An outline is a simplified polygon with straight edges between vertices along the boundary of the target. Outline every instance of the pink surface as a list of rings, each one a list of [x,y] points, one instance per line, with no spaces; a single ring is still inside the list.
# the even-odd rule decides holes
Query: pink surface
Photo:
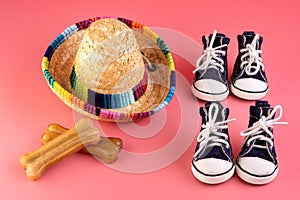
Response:
[[[0,175],[0,199],[105,199],[245,199],[300,199],[299,182],[300,177],[299,166],[300,158],[298,124],[299,72],[298,53],[300,29],[298,24],[300,4],[297,0],[275,1],[202,1],[185,1],[181,3],[154,0],[150,1],[132,1],[132,3],[124,3],[112,0],[106,1],[11,1],[1,2],[0,10],[1,22],[0,53],[1,67],[0,80],[1,90],[0,117],[2,124],[0,146],[1,150]],[[123,172],[107,167],[91,157],[78,154],[70,157],[54,166],[35,182],[28,181],[18,161],[20,154],[40,146],[39,138],[49,123],[56,122],[69,127],[74,123],[73,112],[51,92],[41,72],[41,58],[49,43],[66,27],[74,23],[95,16],[120,16],[140,22],[150,27],[164,27],[181,32],[199,42],[201,35],[211,33],[214,28],[232,38],[229,47],[229,71],[230,75],[237,52],[236,35],[245,30],[255,30],[264,37],[263,50],[263,57],[270,86],[270,91],[266,97],[272,105],[281,104],[284,110],[282,121],[289,121],[289,126],[275,126],[275,140],[280,163],[279,175],[272,183],[262,186],[253,186],[243,182],[235,175],[226,183],[210,186],[195,180],[190,171],[190,164],[195,146],[195,141],[189,145],[183,155],[169,166],[153,172],[136,174]],[[178,98],[174,98],[165,111],[167,116],[165,126],[159,134],[147,139],[138,139],[119,132],[113,124],[101,124],[107,135],[123,137],[126,151],[145,152],[153,151],[166,145],[175,135],[181,119],[177,112],[180,105]],[[248,108],[252,101],[243,101],[230,95],[226,102],[231,111],[230,117],[236,117],[237,122],[229,124],[234,154],[238,154],[242,139],[238,133],[248,125]],[[176,70],[185,77],[188,82],[192,81],[192,65],[175,55]],[[188,126],[200,117],[192,113],[184,126]],[[189,92],[181,98],[186,102],[196,102]],[[137,123],[141,127],[148,126],[154,119]],[[186,133],[192,137],[196,136],[198,130],[189,131],[188,127]],[[126,157],[120,157],[119,162],[126,162]],[[198,105],[204,105],[200,100]]]

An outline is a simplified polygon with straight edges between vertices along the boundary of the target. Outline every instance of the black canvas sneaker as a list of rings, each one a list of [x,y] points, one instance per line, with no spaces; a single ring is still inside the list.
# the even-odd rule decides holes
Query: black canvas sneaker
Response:
[[[267,94],[268,88],[268,84],[261,56],[261,47],[263,39],[260,35],[255,33],[251,31],[249,31],[237,36],[239,47],[239,53],[235,62],[234,69],[231,77],[231,81],[230,88],[232,93],[237,96],[244,99],[251,100],[256,100],[262,98]]]
[[[282,107],[278,105],[271,109],[267,101],[256,101],[256,105],[250,107],[250,111],[249,128],[241,132],[241,136],[246,136],[240,153],[237,159],[236,164],[236,171],[238,176],[245,181],[254,184],[265,184],[270,182],[277,176],[278,172],[278,162],[274,144],[273,125],[280,124],[288,124],[285,122],[278,122],[282,115]],[[278,113],[276,117],[276,113]]]
[[[228,120],[229,110],[228,108],[224,108],[219,102],[207,102],[205,106],[200,108],[200,114],[202,117],[202,125],[201,130],[197,138],[197,143],[191,166],[192,172],[193,174],[199,181],[210,184],[216,184],[224,182],[230,178],[233,174],[235,169],[229,135],[228,132],[228,127],[227,123],[235,119]]]
[[[203,53],[199,58],[196,63],[196,68],[193,72],[195,76],[191,89],[193,94],[198,98],[207,101],[220,101],[226,98],[229,93],[228,84],[227,77],[228,79],[227,58],[227,46],[231,40],[224,35],[225,34],[215,32],[208,36],[202,36],[202,40],[204,47]]]

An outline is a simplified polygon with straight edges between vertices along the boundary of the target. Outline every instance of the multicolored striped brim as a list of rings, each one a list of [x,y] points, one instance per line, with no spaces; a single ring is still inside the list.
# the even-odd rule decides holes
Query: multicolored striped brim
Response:
[[[53,41],[47,49],[42,60],[42,70],[48,84],[54,93],[69,106],[78,112],[91,118],[100,120],[121,122],[128,121],[134,121],[148,117],[163,109],[171,100],[175,91],[176,80],[174,63],[170,52],[164,41],[153,31],[142,24],[127,19],[115,17],[96,17],[76,23],[68,27],[60,34]],[[147,60],[149,64],[145,67],[147,80],[151,80],[145,87],[141,85],[137,88],[132,88],[135,92],[134,97],[129,98],[127,94],[127,99],[131,99],[128,104],[119,102],[111,104],[111,99],[109,105],[97,102],[91,102],[87,98],[83,98],[77,90],[82,87],[74,75],[73,65],[76,54],[85,31],[93,22],[103,18],[111,18],[116,19],[126,24],[134,33],[140,49],[142,53]],[[123,95],[109,95],[97,94],[98,98],[121,98]],[[92,92],[87,88],[84,90],[87,94]],[[74,89],[74,84],[78,87]]]

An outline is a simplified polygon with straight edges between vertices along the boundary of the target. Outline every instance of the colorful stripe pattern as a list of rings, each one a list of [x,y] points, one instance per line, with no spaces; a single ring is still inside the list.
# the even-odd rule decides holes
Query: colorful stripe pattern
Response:
[[[53,41],[49,46],[46,51],[43,58],[42,63],[42,68],[44,76],[47,82],[56,95],[60,97],[66,104],[72,107],[76,110],[80,109],[92,114],[95,118],[103,120],[112,121],[123,121],[138,120],[152,115],[165,107],[170,101],[175,93],[176,81],[175,69],[173,59],[171,54],[167,46],[163,40],[153,31],[142,24],[127,19],[114,17],[97,17],[78,22],[67,28],[59,35]],[[88,28],[90,24],[99,19],[103,19],[104,18],[113,18],[123,22],[128,25],[128,27],[135,29],[138,28],[142,30],[147,36],[155,41],[164,54],[166,59],[167,59],[169,68],[171,72],[170,75],[170,85],[169,91],[166,97],[163,102],[152,110],[147,112],[135,113],[121,113],[99,107],[89,103],[87,99],[84,100],[77,97],[65,89],[55,81],[48,69],[49,63],[53,54],[58,47],[68,38],[76,32],[80,30]]]
[[[125,107],[133,103],[139,99],[145,92],[147,88],[148,77],[146,71],[144,74],[144,78],[133,88],[123,93],[113,94],[106,94],[98,93],[94,91],[89,89],[82,83],[80,81],[77,77],[75,71],[75,67],[73,67],[72,72],[70,77],[71,85],[74,90],[74,92],[76,96],[92,105],[96,106],[96,107],[108,109],[113,109]]]

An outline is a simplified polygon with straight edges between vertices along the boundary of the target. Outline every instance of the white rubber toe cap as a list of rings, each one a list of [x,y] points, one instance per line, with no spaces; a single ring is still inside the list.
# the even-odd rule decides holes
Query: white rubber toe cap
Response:
[[[228,87],[224,84],[218,81],[211,79],[203,79],[201,80],[195,81],[192,86],[192,93],[198,98],[207,101],[220,101],[224,99],[228,96],[229,92],[229,91]]]
[[[216,175],[224,173],[229,171],[232,167],[232,163],[228,161],[220,159],[212,158],[208,158],[206,159],[202,159],[195,162],[194,163],[195,167],[201,172],[208,175]]]
[[[259,176],[264,176],[271,175],[274,171],[276,169],[276,165],[269,161],[256,157],[242,157],[244,158],[239,158],[238,163],[241,168],[245,171],[251,174]]]
[[[257,79],[249,78],[243,78],[235,81],[234,84],[235,87],[244,91],[253,92],[263,92],[267,90],[268,88],[268,86],[266,82]]]
[[[206,159],[202,159],[197,161],[193,161],[191,168],[194,176],[196,178],[200,181],[209,184],[217,184],[222,183],[230,179],[234,173],[235,169],[235,167],[232,162],[231,162],[224,160],[213,158],[208,158]]]
[[[198,90],[206,93],[213,94],[220,94],[226,92],[228,88],[227,87],[227,86],[220,82],[212,79],[202,79],[195,82],[194,83],[194,87]]]

